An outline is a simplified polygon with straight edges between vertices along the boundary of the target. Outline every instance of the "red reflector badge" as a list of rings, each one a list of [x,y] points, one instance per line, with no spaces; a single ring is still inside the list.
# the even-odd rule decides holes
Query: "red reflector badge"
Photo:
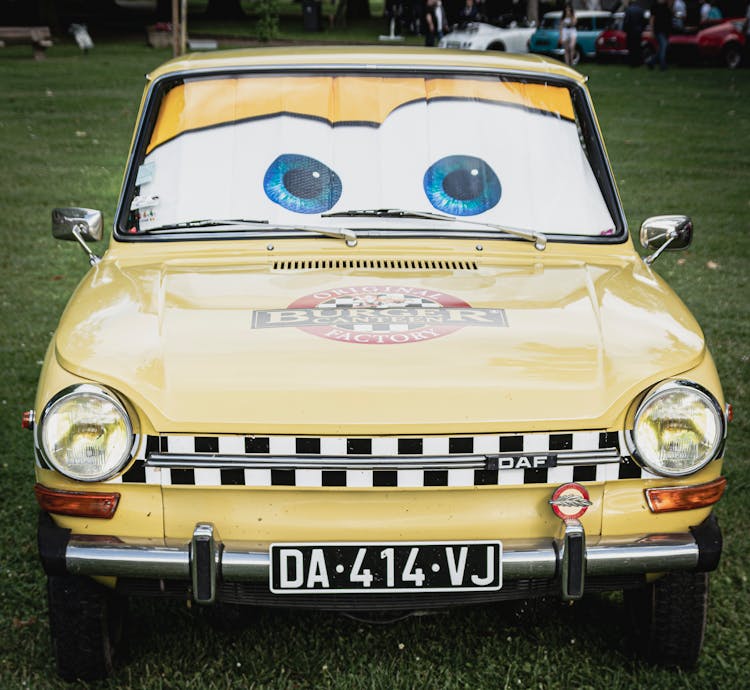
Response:
[[[592,504],[590,500],[589,494],[585,487],[577,483],[567,483],[557,488],[553,494],[549,502],[555,514],[561,519],[576,519],[581,517]]]

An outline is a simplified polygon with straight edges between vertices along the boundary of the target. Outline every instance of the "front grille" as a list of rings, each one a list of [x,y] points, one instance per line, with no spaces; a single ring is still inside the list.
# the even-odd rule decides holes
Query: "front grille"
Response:
[[[539,597],[558,594],[561,587],[553,580],[520,580],[506,583],[501,590],[482,592],[432,592],[365,594],[361,593],[341,594],[311,594],[273,595],[266,586],[253,583],[221,583],[218,594],[222,601],[232,604],[339,611],[401,611],[417,609],[432,609]]]
[[[372,437],[212,436],[176,435],[148,436],[143,439],[135,461],[123,475],[111,479],[109,483],[212,486],[249,486],[393,488],[460,487],[600,482],[653,476],[619,451],[623,444],[619,433],[599,431],[578,431],[569,433],[489,434],[474,436]]]
[[[350,594],[295,594],[273,595],[265,584],[234,582],[220,582],[217,587],[217,600],[228,604],[337,611],[405,611],[417,609],[434,609],[506,601],[560,596],[561,588],[559,582],[553,579],[527,579],[506,582],[500,590],[485,592],[450,592],[432,593],[426,592],[383,594],[354,593]],[[188,582],[145,580],[130,578],[118,578],[117,593],[129,596],[188,599],[193,596]],[[635,588],[644,584],[644,577],[640,575],[590,578],[585,581],[585,593],[596,593]]]

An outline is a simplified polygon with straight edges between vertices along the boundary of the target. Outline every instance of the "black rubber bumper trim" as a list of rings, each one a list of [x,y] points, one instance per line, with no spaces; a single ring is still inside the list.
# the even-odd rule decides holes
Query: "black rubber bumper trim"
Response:
[[[716,569],[718,565],[722,551],[723,542],[721,530],[716,516],[712,513],[701,525],[689,528],[699,548],[699,555],[698,562],[695,569],[696,572],[710,572]]]
[[[47,575],[67,575],[66,558],[66,550],[70,538],[71,530],[57,526],[48,513],[41,511],[39,515],[37,537],[39,554],[43,569]]]

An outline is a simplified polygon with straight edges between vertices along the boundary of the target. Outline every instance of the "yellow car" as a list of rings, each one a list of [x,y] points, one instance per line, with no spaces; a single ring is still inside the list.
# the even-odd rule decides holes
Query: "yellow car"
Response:
[[[48,581],[51,628],[59,673],[66,679],[105,677],[117,661],[127,596],[173,596],[197,602],[357,611],[421,609],[545,596],[576,600],[585,593],[623,589],[642,654],[663,665],[693,666],[699,655],[705,626],[708,577],[721,553],[721,533],[711,509],[726,488],[720,469],[729,412],[702,331],[686,308],[650,266],[660,253],[689,245],[693,225],[685,216],[658,216],[644,221],[639,238],[651,254],[643,260],[633,247],[584,78],[547,58],[401,49],[343,48],[215,53],[173,60],[148,76],[108,250],[99,258],[87,244],[103,235],[100,211],[66,207],[53,210],[53,235],[80,243],[92,265],[61,317],[44,362],[35,405],[25,420],[34,429],[40,550]]]

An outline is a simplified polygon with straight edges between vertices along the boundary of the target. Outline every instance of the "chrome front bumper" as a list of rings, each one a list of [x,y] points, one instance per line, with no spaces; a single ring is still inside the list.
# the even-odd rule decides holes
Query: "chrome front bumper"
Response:
[[[207,523],[197,524],[190,542],[179,546],[161,546],[133,543],[99,537],[95,539],[74,535],[54,526],[47,515],[47,523],[40,526],[39,542],[43,565],[48,574],[66,573],[83,575],[164,580],[192,581],[193,598],[198,602],[209,603],[214,600],[218,581],[269,583],[269,553],[235,542],[222,542],[213,526]],[[684,534],[660,534],[586,538],[582,525],[576,519],[562,523],[558,538],[530,541],[504,540],[502,561],[503,581],[529,579],[559,579],[561,596],[565,599],[576,599],[583,595],[586,577],[634,575],[682,570],[711,570],[716,567],[721,549],[721,535],[716,519],[712,516],[701,525]]]

